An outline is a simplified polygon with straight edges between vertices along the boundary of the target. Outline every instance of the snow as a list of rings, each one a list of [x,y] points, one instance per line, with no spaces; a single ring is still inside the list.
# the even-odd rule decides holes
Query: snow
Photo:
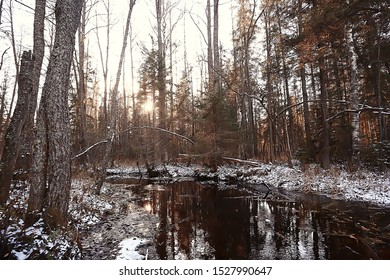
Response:
[[[126,239],[120,242],[119,246],[120,248],[119,253],[116,259],[119,260],[142,260],[146,257],[138,253],[138,248],[148,242],[147,240],[135,237],[133,238]]]
[[[95,225],[100,222],[101,219],[99,217],[104,213],[112,209],[112,205],[105,200],[98,196],[92,195],[91,194],[93,182],[88,180],[73,179],[72,181],[71,198],[72,202],[69,207],[69,212],[72,218],[73,219],[81,223],[80,228],[87,228]],[[102,191],[104,193],[104,187]]]

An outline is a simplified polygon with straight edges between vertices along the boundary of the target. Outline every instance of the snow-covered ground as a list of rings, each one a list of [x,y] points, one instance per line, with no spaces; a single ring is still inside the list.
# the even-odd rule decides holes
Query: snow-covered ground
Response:
[[[382,173],[377,173],[366,170],[360,170],[354,173],[347,172],[343,166],[333,166],[329,169],[325,170],[314,164],[306,166],[304,171],[298,165],[292,168],[282,165],[265,164],[259,167],[238,168],[242,173],[247,175],[246,182],[252,184],[258,184],[264,182],[275,187],[298,191],[322,194],[333,198],[358,201],[371,202],[379,205],[390,206],[390,172]],[[234,172],[235,168],[221,167],[218,171],[221,178]]]

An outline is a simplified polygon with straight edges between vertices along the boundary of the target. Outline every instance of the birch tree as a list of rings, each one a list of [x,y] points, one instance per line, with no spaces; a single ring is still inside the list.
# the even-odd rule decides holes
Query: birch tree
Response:
[[[350,70],[350,90],[351,110],[356,112],[352,114],[351,122],[352,130],[352,163],[356,168],[360,163],[359,155],[360,151],[360,112],[358,111],[359,107],[359,92],[358,88],[357,65],[357,57],[356,53],[354,49],[353,38],[353,29],[350,24],[347,33],[347,42],[349,58]]]

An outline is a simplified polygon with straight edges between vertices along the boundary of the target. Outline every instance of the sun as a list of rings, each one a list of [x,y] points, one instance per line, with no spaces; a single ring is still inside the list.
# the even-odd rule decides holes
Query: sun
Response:
[[[143,110],[147,113],[152,112],[154,107],[153,102],[150,100],[146,101],[142,106]]]

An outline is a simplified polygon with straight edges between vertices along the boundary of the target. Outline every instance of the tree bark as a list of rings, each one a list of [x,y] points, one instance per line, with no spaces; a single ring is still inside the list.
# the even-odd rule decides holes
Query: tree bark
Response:
[[[31,51],[25,51],[22,56],[21,65],[18,80],[18,97],[12,118],[7,130],[5,138],[5,144],[4,146],[0,164],[0,205],[5,205],[7,201],[8,197],[14,169],[20,148],[20,137],[23,126],[26,121],[26,116],[25,112],[28,112],[30,103],[29,100],[31,96],[32,88],[32,79],[31,74],[33,67],[33,60]]]
[[[84,0],[58,0],[55,6],[56,28],[55,39],[48,66],[37,123],[36,149],[33,156],[33,170],[28,209],[26,220],[26,226],[31,225],[42,211],[45,201],[45,208],[44,217],[48,225],[53,229],[66,225],[71,183],[71,168],[70,129],[68,99],[68,94],[70,71],[75,42],[75,34],[79,25]]]
[[[29,107],[27,113],[26,121],[22,130],[21,139],[21,146],[19,156],[17,161],[16,168],[22,169],[28,171],[31,167],[32,154],[34,138],[34,121],[37,104],[41,72],[44,55],[45,44],[44,39],[45,16],[46,0],[36,0],[35,2],[33,47],[33,61],[32,78],[33,86],[30,99],[29,100]]]

